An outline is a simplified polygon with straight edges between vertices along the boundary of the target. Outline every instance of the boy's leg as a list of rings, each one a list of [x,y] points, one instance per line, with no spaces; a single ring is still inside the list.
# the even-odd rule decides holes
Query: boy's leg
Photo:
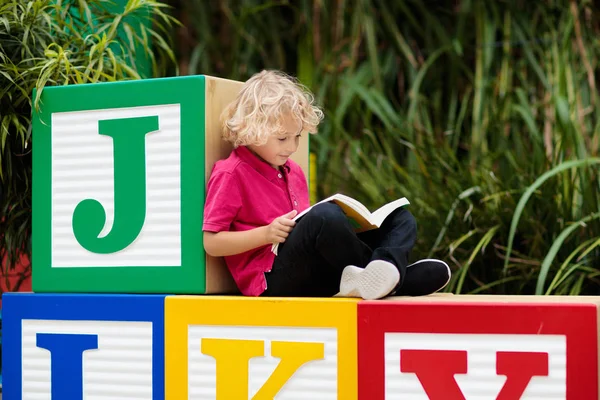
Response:
[[[409,263],[408,261],[410,252],[414,246],[417,235],[417,224],[415,219],[411,213],[405,209],[397,209],[387,217],[379,229],[364,232],[359,234],[359,238],[370,246],[373,250],[371,260],[382,260],[390,262],[396,266],[400,273],[400,281],[396,290],[403,285],[403,281],[406,276],[406,268]]]
[[[398,209],[388,216],[380,228],[359,234],[359,237],[373,248],[372,260],[384,260],[396,265],[400,272],[401,277],[399,283],[391,294],[415,296],[430,294],[440,290],[445,287],[450,278],[450,270],[447,264],[442,261],[431,259],[421,260],[411,264],[408,261],[410,252],[414,246],[416,240],[417,230],[416,220],[408,210]]]
[[[335,277],[332,270],[327,266],[325,261],[316,253],[311,257],[302,258],[293,263],[286,262],[285,260],[280,258],[283,250],[280,247],[279,254],[275,260],[271,271],[265,274],[267,284],[267,288],[261,296],[298,297],[329,297],[336,293],[339,282],[339,277]]]
[[[332,203],[325,203],[316,206],[302,218],[298,222],[284,243],[279,246],[278,255],[275,259],[272,271],[266,274],[267,282],[267,289],[264,296],[332,296],[338,292],[341,274],[345,267],[349,265],[355,265],[363,267],[370,261],[372,252],[371,248],[359,239],[339,206]]]

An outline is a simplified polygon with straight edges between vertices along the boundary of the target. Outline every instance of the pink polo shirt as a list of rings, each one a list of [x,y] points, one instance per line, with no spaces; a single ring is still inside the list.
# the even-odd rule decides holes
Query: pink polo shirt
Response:
[[[208,183],[204,214],[203,231],[213,232],[228,231],[244,231],[270,224],[274,219],[295,209],[300,212],[309,207],[309,198],[306,177],[298,164],[290,160],[279,171],[257,157],[245,147],[241,146],[234,150],[227,159],[218,161],[214,167]],[[249,296],[259,296],[267,288],[264,273],[271,270],[275,256],[271,251],[271,244],[236,255],[225,257],[226,264],[242,294]]]

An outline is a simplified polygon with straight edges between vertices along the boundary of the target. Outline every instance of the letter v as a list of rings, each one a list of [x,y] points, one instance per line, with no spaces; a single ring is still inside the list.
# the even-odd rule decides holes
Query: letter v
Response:
[[[503,400],[520,399],[534,376],[548,376],[549,371],[548,362],[549,360],[548,353],[536,352],[497,352],[497,375],[505,375],[507,379],[496,400]]]
[[[467,374],[467,351],[441,350],[401,350],[400,363],[400,372],[415,373],[421,384],[429,399],[434,400],[465,400],[463,393],[453,377],[457,374]]]

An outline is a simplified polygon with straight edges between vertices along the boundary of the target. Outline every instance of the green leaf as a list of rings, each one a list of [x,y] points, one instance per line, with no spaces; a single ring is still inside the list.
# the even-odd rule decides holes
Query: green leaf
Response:
[[[487,246],[499,229],[501,225],[496,225],[487,231],[486,233],[477,244],[475,247],[466,263],[461,267],[456,288],[454,292],[458,294],[461,292],[467,272],[472,263],[479,251],[484,251],[486,246]]]
[[[600,212],[598,212],[585,217],[563,230],[553,243],[542,263],[536,286],[535,294],[539,295],[543,294],[545,281],[552,263],[564,242],[572,232],[581,227],[585,227],[587,222],[591,221],[591,220],[600,218]]]
[[[415,78],[410,91],[410,95],[411,99],[410,106],[408,111],[407,120],[409,124],[414,120],[418,103],[419,105],[419,97],[420,87],[429,69],[439,57],[450,49],[450,47],[443,47],[433,52],[427,60],[421,67]]]
[[[600,158],[587,158],[589,159],[568,161],[562,163],[541,175],[532,185],[530,185],[520,199],[517,205],[512,218],[509,233],[507,249],[504,264],[504,274],[506,271],[512,249],[515,235],[520,218],[529,199],[533,193],[549,179],[563,172],[573,168],[579,168],[586,167],[597,164],[600,164]]]

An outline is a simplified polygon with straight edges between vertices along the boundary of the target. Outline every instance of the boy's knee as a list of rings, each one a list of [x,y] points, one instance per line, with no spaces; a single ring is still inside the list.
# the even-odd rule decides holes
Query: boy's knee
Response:
[[[408,210],[404,210],[406,213],[406,222],[410,227],[415,229],[416,231],[417,226],[417,222],[415,217]]]
[[[345,214],[342,210],[337,204],[328,202],[317,205],[310,210],[306,217],[317,219],[330,222],[331,221],[341,220],[342,221],[346,220]]]
[[[395,226],[401,225],[405,230],[414,231],[416,232],[417,228],[417,222],[415,217],[408,210],[404,209],[400,209],[395,213],[393,215],[393,222]]]
[[[323,203],[313,207],[309,212],[300,219],[298,229],[301,225],[301,230],[307,237],[315,239],[318,243],[320,237],[330,238],[328,240],[339,237],[340,234],[348,229],[349,223],[344,213],[340,207],[332,203]]]

